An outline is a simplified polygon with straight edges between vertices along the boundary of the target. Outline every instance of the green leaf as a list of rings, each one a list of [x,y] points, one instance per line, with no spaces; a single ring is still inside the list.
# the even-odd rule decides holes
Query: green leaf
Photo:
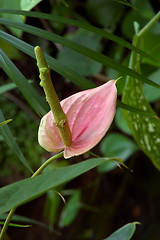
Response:
[[[17,86],[22,93],[26,99],[36,112],[43,116],[47,111],[49,109],[46,102],[45,101],[32,86],[33,85],[29,84],[27,80],[23,75],[16,67],[12,62],[4,53],[0,48],[0,64],[3,69],[6,73],[12,80]]]
[[[62,212],[59,223],[60,228],[61,227],[66,227],[70,225],[76,217],[81,206],[80,202],[80,198],[81,194],[80,190],[76,190],[78,191],[75,191],[68,201]]]
[[[140,28],[144,27],[150,19],[151,20],[153,16],[154,18],[155,13],[152,6],[150,1],[148,0],[144,0],[138,1],[140,0],[134,0],[133,2],[134,6],[136,9],[137,10],[133,9],[127,12],[126,13],[125,15],[121,26],[123,34],[129,39],[131,40],[135,32],[134,33],[134,28],[133,24],[134,22],[138,22],[140,26]],[[143,12],[142,10],[143,8]]]
[[[10,122],[11,121],[13,120],[11,119],[1,122],[0,123],[0,127]]]
[[[9,83],[7,84],[6,84],[2,86],[0,86],[0,94],[2,94],[6,92],[15,88],[16,88],[16,84],[14,83]]]
[[[11,9],[19,9],[19,10],[21,9],[20,4],[20,0],[16,0],[12,1],[8,0],[1,0],[0,3],[0,9],[3,9],[8,8],[9,5]],[[1,12],[0,16],[7,19],[13,20],[19,22],[24,22],[24,18],[25,19],[22,15],[13,15],[5,13],[3,13]],[[11,27],[12,28],[9,28],[13,34],[14,34],[19,37],[21,36],[23,30],[16,29]]]
[[[119,107],[125,110],[132,111],[130,112],[138,113],[142,115],[150,117],[154,117],[155,115],[153,112],[141,110],[142,109],[137,108],[137,106],[133,107],[132,105],[129,105],[125,103],[118,100],[117,101],[117,107]]]
[[[160,46],[159,35],[160,33],[156,34],[155,34],[151,32],[147,32],[144,36],[143,44],[143,48],[146,53],[147,53],[155,59],[158,60],[154,62],[148,59],[142,59],[142,63],[146,63],[157,67],[160,67],[160,61],[159,57],[160,55]],[[159,24],[159,29],[160,27],[160,22]]]
[[[149,84],[144,84],[143,87],[143,91],[145,96],[147,100],[147,101],[151,103],[156,101],[160,99],[160,91],[158,89],[152,88],[154,87],[147,85]],[[158,69],[151,74],[149,75],[151,76],[149,76],[151,80],[157,83],[159,83],[160,69],[160,68]]]
[[[115,0],[115,1],[130,7],[134,9],[135,7],[126,0]]]
[[[112,133],[108,135],[101,141],[100,147],[101,151],[103,154],[103,156],[106,156],[112,158],[112,157],[115,158],[117,157],[122,159],[123,161],[123,162],[129,158],[134,152],[138,150],[138,148],[132,140],[121,134],[117,133]],[[99,168],[98,168],[100,172],[104,172],[108,171],[113,170],[116,166],[114,162],[107,162],[99,166]]]
[[[73,50],[64,47],[59,50],[57,58],[59,61],[68,67],[71,67],[73,70],[82,75],[87,76],[93,75],[100,72],[102,65],[86,57],[79,53],[73,51]],[[100,43],[101,37],[94,33],[81,29],[75,33],[67,35],[66,38],[82,44],[95,50],[99,50],[100,48]]]
[[[1,48],[9,58],[13,59],[17,59],[20,60],[22,56],[18,50],[12,46],[2,39],[0,39],[0,46]]]
[[[123,39],[111,33],[101,29],[93,26],[81,21],[78,21],[71,19],[59,16],[57,16],[54,14],[38,13],[40,12],[25,11],[9,9],[0,9],[0,14],[1,12],[3,13],[18,14],[26,16],[34,17],[43,19],[47,19],[53,22],[63,23],[66,24],[70,24],[78,27],[83,28],[90,31],[98,34],[105,38],[106,38],[115,42],[136,52],[147,58],[151,59],[154,61],[150,56],[141,50],[135,47],[131,44]]]
[[[136,224],[140,224],[136,222],[132,222],[134,223],[129,223],[125,225],[119,229],[107,238],[103,239],[106,240],[130,240],[132,237],[134,233],[136,228]]]
[[[33,172],[29,165],[20,149],[15,141],[13,136],[8,126],[6,125],[5,125],[0,128],[0,131],[4,139],[12,151],[22,163],[32,174]],[[1,110],[0,111],[0,121],[5,121],[5,119]]]
[[[12,218],[12,222],[19,222],[26,223],[28,225],[35,224],[37,225],[48,229],[48,226],[40,222],[27,217],[22,216],[15,214],[14,214]],[[4,215],[0,215],[0,220],[1,220],[5,221],[8,215],[9,214],[2,214]]]
[[[56,187],[69,181],[86,172],[93,168],[98,166],[108,160],[107,158],[93,158],[73,165],[49,171],[33,178],[30,178],[19,181],[1,188],[0,195],[0,214],[2,214],[6,212],[15,207],[19,206],[32,200],[40,196],[46,192]]]
[[[101,25],[112,32],[114,30],[117,23],[119,21],[123,14],[125,9],[123,5],[120,4],[115,1],[109,0],[88,0],[86,4],[86,6],[87,16],[88,16],[97,24]]]
[[[28,1],[24,0],[21,0],[20,2],[22,11],[23,10],[27,10],[28,11],[32,9],[34,7],[43,0],[26,0]]]
[[[123,93],[123,102],[134,107],[137,107],[141,110],[151,113],[152,117],[140,115],[140,114],[128,111],[124,111],[124,115],[129,126],[135,139],[139,146],[144,152],[152,161],[158,170],[160,170],[160,120],[155,118],[156,114],[149,104],[144,95],[142,87],[142,83],[141,83],[134,78],[130,77],[128,77]],[[139,72],[140,70],[140,59],[138,55],[133,53],[132,54],[130,61],[130,65],[134,70]],[[135,37],[134,44],[138,44],[137,39]]]
[[[86,89],[96,87],[96,86],[93,82],[86,78],[78,74],[74,71],[64,65],[55,59],[46,54],[45,55],[45,56],[50,67],[50,68],[54,70],[63,76],[68,79],[75,84],[83,89]],[[28,44],[23,41],[16,38],[2,31],[0,31],[0,38],[3,38],[4,40],[9,42],[9,43],[30,56],[34,58],[35,58],[34,49],[34,47]]]
[[[116,124],[119,129],[123,132],[129,135],[132,135],[131,131],[124,117],[122,109],[117,109],[115,119]]]
[[[20,228],[28,227],[32,227],[29,225],[24,225],[12,223],[9,223],[9,226],[16,227],[22,227]],[[5,222],[1,222],[0,220],[0,225],[4,225]]]
[[[68,39],[65,39],[62,37],[44,30],[25,24],[18,23],[4,19],[0,19],[0,23],[9,26],[7,25],[22,29],[27,32],[37,36],[51,41],[56,42],[65,46],[86,56],[98,62],[103,64],[103,65],[114,69],[120,72],[131,76],[136,78],[141,81],[143,81],[154,87],[160,88],[160,85],[153,82],[147,78],[143,75],[140,74],[125,66],[111,58],[104,55],[84,46],[80,44],[74,42]]]

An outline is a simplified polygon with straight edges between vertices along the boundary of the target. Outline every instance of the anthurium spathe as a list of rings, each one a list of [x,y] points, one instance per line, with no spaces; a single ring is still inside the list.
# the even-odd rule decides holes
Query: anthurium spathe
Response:
[[[41,120],[38,135],[39,144],[48,151],[52,152],[56,152],[60,151],[64,149],[64,157],[67,158],[85,153],[96,145],[103,137],[110,126],[114,117],[116,108],[117,91],[115,84],[116,80],[112,80],[96,88],[79,92],[61,101],[61,106],[67,117],[70,129],[72,136],[72,144],[68,147],[63,144],[57,127],[54,124],[54,119],[52,111],[48,112]]]

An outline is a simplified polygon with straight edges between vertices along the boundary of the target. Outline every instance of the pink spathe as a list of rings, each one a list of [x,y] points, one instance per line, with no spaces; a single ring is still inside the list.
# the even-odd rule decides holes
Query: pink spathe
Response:
[[[72,136],[72,142],[71,146],[67,147],[62,143],[58,129],[54,124],[54,119],[53,115],[51,111],[46,114],[41,120],[38,135],[38,139],[39,143],[42,147],[48,151],[53,152],[58,152],[64,149],[64,157],[67,158],[74,156],[80,155],[86,152],[95,146],[103,137],[107,131],[111,124],[115,114],[116,108],[117,92],[115,84],[116,80],[112,80],[96,88],[88,90],[83,91],[75,94],[61,101],[61,106],[67,117]]]

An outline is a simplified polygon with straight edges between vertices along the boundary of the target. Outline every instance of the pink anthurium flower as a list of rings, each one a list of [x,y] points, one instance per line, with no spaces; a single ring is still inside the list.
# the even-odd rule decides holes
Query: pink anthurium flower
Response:
[[[53,152],[58,152],[64,149],[64,157],[67,158],[74,156],[80,155],[86,152],[95,146],[103,137],[110,126],[114,117],[116,109],[117,89],[116,91],[115,80],[112,80],[96,88],[79,92],[61,101],[61,106],[67,117],[72,136],[72,144],[68,147],[63,144],[57,127],[54,124],[54,119],[53,115],[51,111],[46,114],[41,120],[38,135],[38,139],[39,143],[42,147],[48,151]]]

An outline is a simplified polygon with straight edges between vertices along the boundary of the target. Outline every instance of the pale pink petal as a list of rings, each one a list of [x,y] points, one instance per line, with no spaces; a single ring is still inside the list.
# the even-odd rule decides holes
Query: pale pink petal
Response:
[[[117,91],[115,85],[115,81],[109,81],[109,82],[97,88],[81,92],[76,94],[62,101],[62,107],[65,112],[65,105],[69,104],[69,101],[73,99],[75,95],[76,95],[76,101],[71,103],[69,107],[66,112],[68,120],[71,125],[72,139],[73,141],[70,147],[65,148],[64,155],[65,158],[70,158],[68,157],[79,155],[89,150],[95,146],[103,137],[110,126],[114,117],[116,108]]]
[[[38,133],[38,141],[41,146],[45,149],[50,152],[58,152],[64,149],[65,146],[64,145],[61,140],[60,135],[58,129],[54,124],[54,118],[52,112],[50,111],[44,116],[43,117],[41,120]]]
[[[62,107],[67,116],[68,121],[72,135],[72,143],[70,147],[65,147],[62,142],[57,128],[53,123],[54,119],[51,111],[42,118],[40,126],[39,131],[38,137],[40,145],[48,151],[56,152],[61,150],[65,148],[64,155],[65,158],[68,158],[72,156],[79,155],[89,150],[95,146],[102,138],[105,134],[109,127],[112,121],[115,114],[117,93],[115,85],[115,80],[113,80],[97,88],[84,91],[75,94],[65,99],[61,103]]]

